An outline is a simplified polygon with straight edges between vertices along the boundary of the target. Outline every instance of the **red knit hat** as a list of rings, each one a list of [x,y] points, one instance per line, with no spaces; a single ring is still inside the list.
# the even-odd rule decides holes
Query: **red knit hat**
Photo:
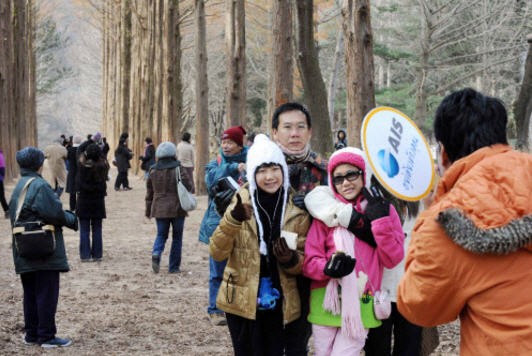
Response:
[[[246,133],[245,129],[243,127],[239,126],[234,126],[225,130],[222,135],[222,140],[227,139],[229,139],[233,141],[239,145],[239,146],[243,146],[243,137]]]

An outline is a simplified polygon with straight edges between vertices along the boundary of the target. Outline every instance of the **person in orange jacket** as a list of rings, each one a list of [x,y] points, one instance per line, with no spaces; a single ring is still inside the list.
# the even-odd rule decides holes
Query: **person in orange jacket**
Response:
[[[443,174],[431,206],[420,215],[415,225],[407,256],[405,273],[398,288],[398,309],[410,321],[421,326],[433,326],[450,322],[459,317],[461,325],[460,355],[532,355],[532,155],[514,150],[508,145],[506,134],[507,114],[503,103],[498,99],[486,96],[472,89],[467,88],[448,95],[437,109],[434,124],[434,132],[439,145],[438,158]]]

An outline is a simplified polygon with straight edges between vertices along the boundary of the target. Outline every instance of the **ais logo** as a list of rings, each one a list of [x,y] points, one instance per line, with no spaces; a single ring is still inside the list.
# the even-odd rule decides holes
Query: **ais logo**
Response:
[[[392,126],[390,130],[390,134],[388,138],[388,143],[390,144],[390,148],[381,149],[378,153],[378,160],[381,167],[386,173],[391,179],[399,173],[399,166],[398,162],[396,158],[391,152],[392,149],[398,155],[398,149],[400,145],[401,141],[401,135],[403,131],[403,128],[400,122],[393,118],[392,121]]]
[[[398,174],[399,170],[399,166],[396,158],[390,153],[389,149],[383,149],[378,152],[378,157],[379,163],[381,167],[386,173],[388,177],[392,178]]]

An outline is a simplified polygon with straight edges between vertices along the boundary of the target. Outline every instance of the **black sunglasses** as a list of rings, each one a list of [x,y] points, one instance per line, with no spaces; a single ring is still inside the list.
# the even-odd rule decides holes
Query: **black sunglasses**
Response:
[[[334,176],[332,179],[333,184],[336,185],[340,185],[344,183],[344,179],[347,179],[347,181],[352,182],[356,181],[363,173],[362,169],[357,171],[349,171],[343,176]]]

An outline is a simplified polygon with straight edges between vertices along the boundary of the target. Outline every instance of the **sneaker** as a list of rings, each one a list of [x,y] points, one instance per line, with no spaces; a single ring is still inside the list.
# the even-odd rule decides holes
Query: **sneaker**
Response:
[[[134,188],[128,187],[124,187],[123,190],[126,191],[132,190]]]
[[[83,263],[92,262],[92,259],[90,258],[82,258],[79,260]]]
[[[154,273],[159,273],[160,267],[160,256],[154,255],[152,255],[152,268]]]
[[[93,257],[92,262],[101,262],[102,260],[101,256],[100,258],[94,258]]]
[[[49,348],[64,347],[70,346],[72,343],[71,339],[63,338],[56,337],[54,338],[49,340],[42,343],[40,347],[47,349]]]
[[[177,274],[181,273],[181,270],[179,269],[175,270],[169,270],[168,273],[173,274]]]
[[[224,314],[218,313],[212,313],[214,314],[209,314],[209,318],[212,326],[222,326],[227,325],[227,321]]]

